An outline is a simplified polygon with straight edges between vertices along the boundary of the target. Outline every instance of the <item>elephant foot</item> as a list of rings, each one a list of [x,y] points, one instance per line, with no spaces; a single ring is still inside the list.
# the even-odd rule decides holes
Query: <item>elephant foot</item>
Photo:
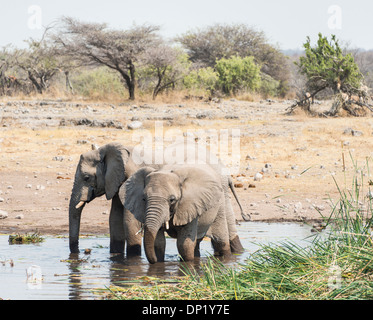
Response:
[[[135,245],[127,245],[127,247],[126,251],[127,257],[141,256],[141,245],[137,245],[139,244]]]
[[[110,253],[124,253],[124,241],[120,240],[111,240],[110,243]]]
[[[238,235],[232,240],[230,240],[230,244],[231,252],[234,253],[243,253],[244,251],[244,249],[242,245]]]
[[[224,242],[217,241],[212,239],[211,243],[214,250],[214,255],[219,256],[227,256],[231,255],[231,250],[229,244]]]

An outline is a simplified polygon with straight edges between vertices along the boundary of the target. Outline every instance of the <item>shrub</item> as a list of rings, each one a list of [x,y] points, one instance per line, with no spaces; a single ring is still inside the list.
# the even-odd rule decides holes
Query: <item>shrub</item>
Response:
[[[125,92],[122,81],[118,75],[112,71],[105,67],[94,68],[96,69],[86,70],[72,76],[71,78],[76,94],[81,95],[84,97],[93,99],[122,98],[127,98],[128,96]]]
[[[211,94],[216,90],[218,82],[218,74],[210,67],[202,68],[194,70],[184,77],[183,83],[186,88],[189,89],[200,91],[203,93],[207,92]]]
[[[240,90],[248,90],[255,91],[260,88],[261,83],[260,74],[260,67],[254,61],[254,57],[247,57],[241,58],[237,56],[228,59],[224,58],[218,60],[215,67],[219,78],[218,83],[222,90],[226,94],[236,94]]]

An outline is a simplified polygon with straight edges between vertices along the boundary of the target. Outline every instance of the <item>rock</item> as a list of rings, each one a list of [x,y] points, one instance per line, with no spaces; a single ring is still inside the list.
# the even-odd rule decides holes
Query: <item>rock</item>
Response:
[[[41,185],[37,185],[36,188],[36,190],[44,190],[45,188],[45,186]]]
[[[127,125],[128,129],[133,130],[140,129],[143,125],[144,124],[140,121],[133,121]]]
[[[297,202],[294,206],[294,213],[298,213],[302,208],[302,204],[301,202]]]
[[[5,199],[0,197],[0,202],[4,202],[5,200]]]
[[[56,156],[51,159],[54,161],[58,161],[62,162],[64,159],[64,157],[62,156]]]
[[[241,183],[235,183],[234,186],[236,188],[243,188],[243,184]]]
[[[256,188],[256,185],[253,184],[249,184],[248,187],[251,188]]]
[[[248,154],[246,157],[246,160],[254,160],[257,158],[255,157],[254,157]]]
[[[363,134],[361,131],[353,130],[352,131],[352,136],[362,136]]]
[[[0,211],[0,219],[4,219],[8,217],[8,212],[1,210]]]
[[[346,128],[343,133],[343,134],[347,135],[358,136],[362,136],[363,134],[363,132],[356,130],[355,130],[351,128]]]
[[[32,188],[32,184],[28,184],[27,183],[26,188],[31,189]]]
[[[24,215],[22,214],[20,214],[16,216],[15,219],[23,219],[24,217]]]
[[[208,116],[204,113],[198,113],[196,116],[197,119],[203,119],[207,117]]]
[[[263,175],[262,174],[258,172],[259,173],[256,173],[254,177],[254,181],[260,181],[263,177]]]

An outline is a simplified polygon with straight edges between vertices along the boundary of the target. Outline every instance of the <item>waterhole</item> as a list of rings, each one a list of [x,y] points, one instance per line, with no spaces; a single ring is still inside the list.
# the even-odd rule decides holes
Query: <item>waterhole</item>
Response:
[[[100,299],[100,289],[104,289],[113,285],[126,285],[139,277],[154,277],[170,279],[175,276],[182,276],[181,266],[176,247],[176,240],[167,237],[166,252],[166,262],[150,265],[146,259],[144,252],[141,257],[127,258],[122,255],[109,253],[109,239],[105,237],[89,237],[80,239],[80,254],[70,255],[68,242],[67,238],[46,237],[44,242],[37,244],[8,245],[8,235],[0,235],[0,298],[5,299],[39,300]],[[245,222],[237,226],[240,238],[245,250],[243,254],[233,256],[223,263],[231,265],[243,262],[262,244],[271,242],[276,243],[288,239],[301,245],[308,245],[312,234],[310,226],[304,224],[288,223],[275,223]],[[206,240],[201,242],[201,258],[194,263],[196,268],[213,252],[210,241]],[[91,249],[90,254],[85,254],[83,249]],[[36,274],[36,276],[27,276],[27,271]],[[37,278],[41,275],[42,279]]]

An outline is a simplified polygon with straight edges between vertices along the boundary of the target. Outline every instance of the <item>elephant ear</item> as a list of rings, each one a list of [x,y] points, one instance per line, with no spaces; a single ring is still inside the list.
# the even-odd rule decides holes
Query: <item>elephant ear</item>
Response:
[[[146,208],[144,198],[145,180],[148,174],[156,170],[149,167],[143,167],[136,172],[126,181],[125,186],[125,200],[124,207],[128,210],[134,215],[136,219],[142,223],[145,223],[145,214]]]
[[[177,205],[173,219],[173,225],[178,226],[185,225],[201,215],[219,203],[222,196],[222,189],[219,177],[206,166],[201,168],[191,167],[182,168],[177,170],[171,170],[180,177],[181,197]]]
[[[126,179],[125,168],[127,162],[130,156],[130,151],[123,146],[117,143],[111,143],[99,148],[100,160],[103,164],[104,168],[105,192],[107,200],[112,199],[116,193],[118,193],[120,187]]]

